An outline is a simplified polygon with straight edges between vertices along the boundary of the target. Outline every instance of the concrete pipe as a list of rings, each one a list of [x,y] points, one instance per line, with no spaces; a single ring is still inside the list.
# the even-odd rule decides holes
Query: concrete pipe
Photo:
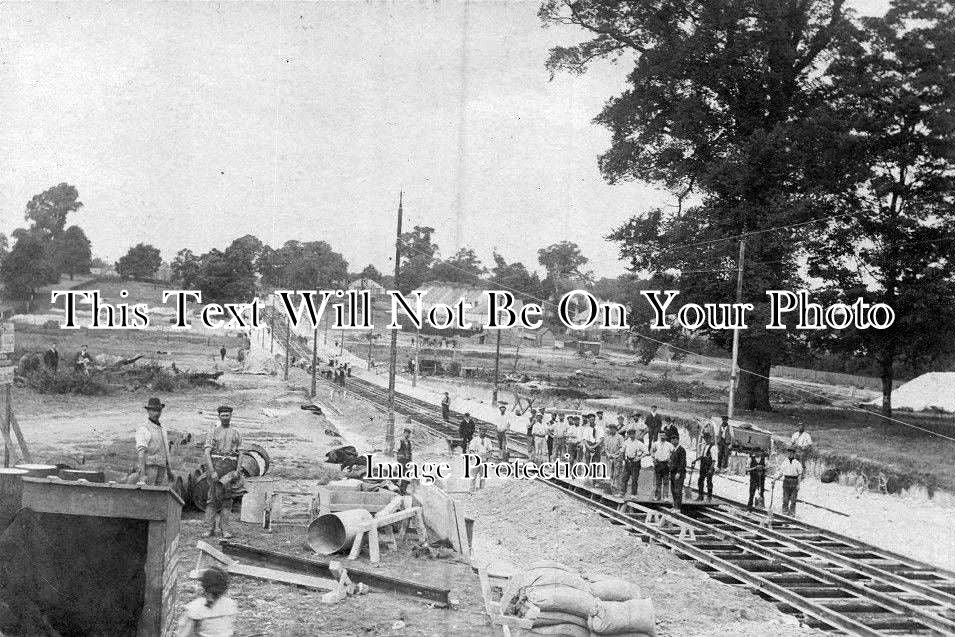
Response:
[[[44,464],[19,464],[14,468],[26,470],[27,474],[26,477],[32,477],[41,478],[58,475],[58,470],[56,466]]]
[[[324,515],[315,519],[308,527],[306,543],[312,550],[321,555],[329,555],[346,550],[350,550],[361,525],[369,522],[373,519],[371,514],[365,509],[353,509]]]

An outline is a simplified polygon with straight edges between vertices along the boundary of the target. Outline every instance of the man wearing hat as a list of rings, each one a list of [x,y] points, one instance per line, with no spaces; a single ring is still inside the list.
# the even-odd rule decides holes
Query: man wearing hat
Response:
[[[230,425],[233,411],[231,406],[222,405],[217,409],[219,424],[211,428],[207,434],[204,446],[204,461],[209,487],[205,515],[209,528],[204,537],[211,537],[215,534],[217,526],[223,538],[233,537],[226,529],[234,498],[244,492],[244,482],[239,466],[241,435]]]
[[[147,421],[138,427],[135,434],[135,442],[137,454],[137,472],[129,476],[127,482],[147,485],[158,486],[168,484],[172,478],[169,463],[169,445],[166,432],[160,421],[162,410],[165,406],[157,397],[150,397],[145,406],[147,413]]]
[[[802,463],[797,459],[797,450],[794,446],[790,446],[788,458],[779,469],[773,481],[774,485],[779,479],[783,478],[783,496],[782,509],[783,513],[791,516],[795,516],[795,508],[797,500],[799,485],[803,471]]]
[[[409,425],[403,428],[403,435],[398,443],[398,447],[396,451],[396,461],[403,466],[412,462],[412,439],[411,441],[412,429]],[[410,481],[406,480],[399,480],[399,494],[405,495]]]
[[[612,423],[608,425],[608,433],[604,438],[602,445],[602,455],[603,463],[607,466],[610,492],[614,494],[622,468],[622,452],[623,438],[618,432],[617,424]]]

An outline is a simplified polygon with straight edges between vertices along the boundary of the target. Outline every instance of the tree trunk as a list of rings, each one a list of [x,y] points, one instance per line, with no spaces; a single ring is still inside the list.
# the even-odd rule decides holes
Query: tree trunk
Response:
[[[769,378],[772,359],[770,353],[748,350],[742,342],[740,346],[738,364],[740,371],[734,407],[735,410],[748,410],[771,411],[771,407],[769,399]]]
[[[891,418],[892,414],[892,402],[891,404],[894,376],[893,356],[886,356],[880,359],[880,376],[882,384],[882,406],[881,413],[885,416]]]

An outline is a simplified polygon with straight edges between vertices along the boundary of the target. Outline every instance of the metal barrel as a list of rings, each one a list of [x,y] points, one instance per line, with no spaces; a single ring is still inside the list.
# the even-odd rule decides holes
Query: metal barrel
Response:
[[[243,445],[242,453],[239,462],[240,467],[245,475],[249,477],[263,476],[267,473],[271,465],[271,460],[267,451],[262,447],[253,443]]]
[[[205,511],[209,489],[208,476],[205,474],[200,474],[198,470],[193,482],[192,487],[189,491],[190,499],[193,505],[200,511]]]
[[[334,513],[329,513],[318,517],[308,526],[306,543],[315,552],[322,555],[330,555],[350,548],[361,526],[373,519],[371,513],[363,509],[353,509]]]
[[[65,480],[85,480],[92,483],[103,483],[105,480],[105,476],[103,471],[92,470],[64,469],[59,470],[59,477]]]
[[[26,470],[27,474],[25,477],[33,477],[40,478],[58,475],[58,470],[56,466],[44,464],[18,464],[14,468]]]

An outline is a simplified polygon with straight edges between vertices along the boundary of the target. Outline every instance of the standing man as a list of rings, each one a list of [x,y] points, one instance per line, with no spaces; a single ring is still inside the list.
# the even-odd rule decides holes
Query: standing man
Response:
[[[406,426],[403,430],[403,436],[399,441],[396,453],[396,461],[403,466],[412,462],[412,443],[411,438],[412,428]],[[406,495],[407,487],[411,482],[407,480],[399,480],[399,495]]]
[[[711,439],[707,437],[704,440],[702,448],[693,463],[700,462],[697,486],[698,494],[697,501],[702,501],[704,498],[704,488],[708,501],[712,501],[713,485],[713,477],[717,460],[714,456],[714,446]]]
[[[581,449],[580,453],[583,459],[582,462],[591,463],[596,459],[598,441],[597,436],[595,414],[589,412],[585,417],[585,423],[581,431],[579,432]]]
[[[623,437],[625,437],[628,428],[626,424],[626,420],[624,414],[617,414],[617,430],[619,434]]]
[[[648,454],[645,444],[637,437],[637,432],[636,428],[629,428],[626,440],[622,443],[622,450],[624,465],[622,480],[622,495],[626,497],[627,484],[630,482],[632,486],[632,496],[637,496],[641,461],[642,457]]]
[[[722,471],[728,467],[728,463],[732,441],[732,431],[728,421],[728,416],[721,416],[722,421],[717,434],[717,441],[718,457],[717,470]]]
[[[499,414],[496,425],[496,430],[499,456],[503,462],[507,457],[507,434],[511,427],[511,423],[510,416],[506,413],[507,409],[506,404],[499,404]]]
[[[668,416],[665,420],[665,424],[663,430],[665,432],[667,440],[673,441],[674,439],[679,437],[678,430],[672,418]]]
[[[813,443],[811,436],[805,430],[805,425],[800,423],[797,431],[791,436],[790,447],[796,450],[798,460],[804,465]]]
[[[623,437],[618,433],[616,424],[610,424],[608,427],[609,432],[605,437],[602,444],[602,460],[608,468],[610,493],[614,493],[618,480],[621,475]]]
[[[553,438],[554,442],[552,459],[561,459],[566,452],[566,438],[568,426],[563,412],[559,412],[553,428]]]
[[[220,360],[223,362],[227,351],[225,345],[221,346],[219,351],[220,355]]]
[[[702,426],[698,419],[693,419],[687,423],[687,429],[689,440],[689,447],[698,453],[700,446],[700,437]]]
[[[441,401],[441,405],[442,417],[445,422],[449,422],[450,416],[450,398],[448,392],[444,392],[443,397]]]
[[[670,457],[674,448],[672,444],[667,441],[663,432],[659,431],[657,440],[652,448],[651,453],[654,462],[655,484],[654,499],[660,501],[662,496],[663,484],[670,476]]]
[[[58,368],[59,355],[55,341],[45,353],[44,352],[43,360],[45,367],[55,375]]]
[[[532,457],[536,462],[540,462],[546,453],[547,427],[543,420],[543,414],[538,414],[533,423],[531,433],[534,446],[534,453]]]
[[[803,469],[802,465],[796,456],[796,448],[790,448],[788,458],[780,468],[773,482],[783,479],[783,503],[782,505],[783,513],[794,516],[800,480],[802,476]]]
[[[160,486],[168,484],[172,480],[169,457],[169,446],[167,434],[160,421],[162,411],[165,406],[157,397],[151,397],[145,406],[147,414],[147,421],[138,427],[135,436],[135,442],[137,454],[137,472],[127,478],[127,482],[142,485]]]
[[[680,513],[682,508],[683,488],[686,475],[686,452],[680,442],[678,434],[673,440],[675,446],[671,454],[670,461],[670,486],[673,505],[677,512]]]
[[[479,433],[479,437],[471,441],[470,445],[467,450],[468,453],[476,455],[484,462],[488,461],[491,450],[491,443],[487,438],[487,434],[486,430],[482,428]],[[481,471],[476,471],[471,481],[470,490],[472,493],[478,489],[483,488],[485,481]]]
[[[756,506],[763,508],[766,470],[765,453],[763,450],[759,450],[754,453],[750,453],[749,460],[749,495],[747,509],[752,510],[754,503],[754,498],[758,490],[759,496],[756,500]]]
[[[579,453],[580,435],[579,416],[568,416],[568,426],[566,432],[566,446],[569,457],[569,462],[574,463],[578,461]]]
[[[83,373],[89,376],[90,374],[90,369],[93,364],[93,360],[91,356],[88,352],[87,346],[84,343],[81,347],[75,358],[74,365],[74,372]]]
[[[651,445],[657,441],[659,432],[662,430],[662,418],[657,412],[657,406],[652,404],[650,414],[646,416],[645,421],[649,436],[648,440]]]
[[[531,408],[529,420],[526,429],[526,434],[528,439],[526,452],[528,457],[532,457],[535,451],[535,446],[533,434],[533,428],[537,418],[537,412],[536,408]]]
[[[461,444],[462,453],[466,453],[475,432],[475,424],[468,411],[466,412],[463,417],[459,425],[459,435],[462,441]]]
[[[208,529],[203,537],[214,537],[217,525],[222,538],[228,539],[233,536],[227,529],[234,498],[244,492],[244,485],[239,463],[241,437],[238,431],[230,425],[233,410],[231,406],[222,405],[217,408],[219,424],[211,428],[207,434],[204,446],[204,460],[209,488],[205,513]],[[221,470],[225,464],[229,469],[220,475],[216,467],[216,460]],[[231,461],[235,461],[235,469],[231,468]]]

